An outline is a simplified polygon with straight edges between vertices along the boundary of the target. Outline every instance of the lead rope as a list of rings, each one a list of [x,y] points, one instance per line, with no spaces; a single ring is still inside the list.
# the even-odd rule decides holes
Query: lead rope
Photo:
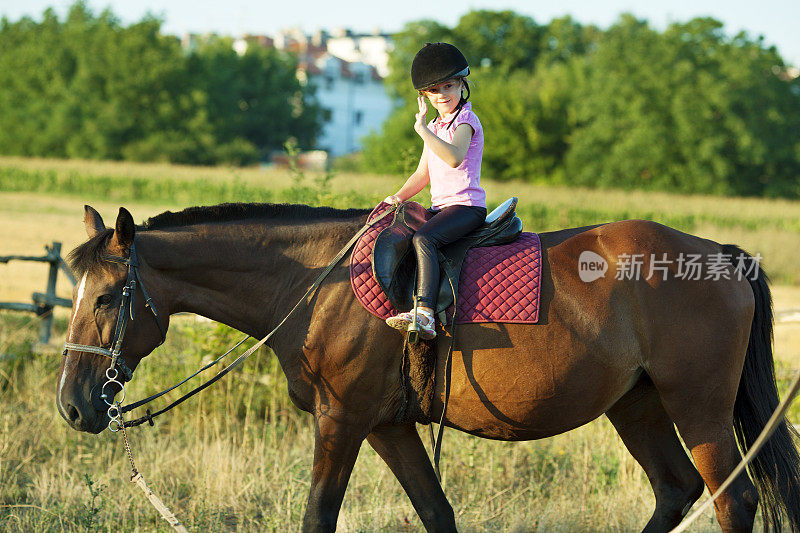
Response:
[[[188,533],[187,529],[183,526],[179,520],[155,493],[150,489],[141,473],[136,469],[123,419],[119,402],[117,402],[109,410],[113,409],[118,413],[116,419],[122,433],[125,450],[131,466],[131,475],[130,482],[136,484],[144,493],[146,498],[168,523],[172,526],[174,530],[183,533]]]
[[[109,407],[107,412],[110,419],[108,427],[110,431],[115,432],[121,431],[125,449],[131,468],[130,482],[140,487],[148,500],[168,523],[179,533],[189,533],[178,519],[155,493],[150,489],[141,473],[136,469],[125,425],[121,404],[125,397],[125,390],[124,383],[118,380],[118,372],[115,367],[110,367],[106,372],[107,380],[102,389],[109,385],[114,384],[121,388],[122,398],[115,402],[109,402],[109,398],[114,397],[103,394],[102,399]]]

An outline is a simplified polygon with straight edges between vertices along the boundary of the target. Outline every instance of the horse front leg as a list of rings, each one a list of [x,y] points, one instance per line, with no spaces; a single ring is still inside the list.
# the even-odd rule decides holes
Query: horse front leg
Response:
[[[368,442],[387,464],[400,482],[411,501],[426,530],[430,532],[452,532],[456,530],[453,510],[442,489],[414,424],[412,423],[399,426],[377,426],[367,437]]]
[[[311,485],[303,525],[303,532],[330,532],[335,531],[339,512],[348,482],[366,432],[359,431],[353,426],[334,419],[326,415],[318,415],[316,419],[314,456]]]

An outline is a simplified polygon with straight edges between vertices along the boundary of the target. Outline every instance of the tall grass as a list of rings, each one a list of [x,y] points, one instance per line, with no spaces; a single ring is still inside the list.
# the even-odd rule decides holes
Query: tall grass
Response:
[[[297,169],[290,175],[291,181],[273,179],[278,175],[275,171],[261,175],[263,183],[255,182],[253,174],[247,179],[232,171],[228,179],[206,179],[200,176],[208,170],[199,169],[196,178],[165,176],[145,176],[120,173],[98,174],[84,170],[26,168],[0,160],[0,190],[7,192],[28,192],[96,197],[123,202],[147,202],[157,198],[159,202],[181,205],[250,201],[254,202],[305,201],[312,203],[331,203],[362,207],[374,205],[390,188],[389,183],[382,190],[372,191],[350,180],[350,188],[343,188],[341,179],[335,183],[331,174],[316,174],[312,186]],[[768,228],[800,233],[800,202],[782,200],[700,197],[661,193],[648,193],[640,198],[631,193],[535,186],[520,183],[516,189],[505,184],[496,184],[498,188],[521,198],[519,214],[537,228],[551,229],[633,218],[651,219],[687,231],[704,224],[751,230]],[[494,193],[489,202],[496,204],[505,199],[505,194]],[[321,188],[330,194],[326,196],[315,195]]]
[[[192,531],[298,531],[309,487],[313,440],[312,418],[293,407],[286,393],[286,383],[275,357],[263,350],[233,375],[156,421],[156,427],[143,426],[129,430],[136,464],[152,487]],[[34,332],[19,315],[1,313],[0,352],[17,356],[0,361],[0,488],[0,529],[28,531],[169,531],[168,526],[128,481],[129,469],[119,434],[86,435],[70,430],[56,412],[53,393],[60,358],[30,353]],[[444,489],[454,508],[460,531],[633,531],[643,528],[655,504],[646,478],[604,418],[574,431],[542,441],[515,443],[487,441],[450,430],[446,434],[442,459]],[[341,531],[420,531],[422,526],[401,487],[376,454],[365,443],[350,482],[339,521]],[[179,317],[173,323],[168,341],[142,364],[128,390],[129,398],[139,398],[177,380],[241,336],[228,328]],[[710,512],[693,531],[717,531]],[[63,335],[67,321],[59,319],[57,335]]]
[[[149,201],[156,199],[159,203],[185,206],[231,202],[309,202],[317,204],[326,204],[343,207],[358,204],[369,204],[368,196],[354,191],[328,195],[328,188],[301,183],[279,190],[251,184],[235,176],[229,181],[170,179],[155,180],[150,178],[108,175],[104,176],[89,175],[73,171],[65,173],[52,170],[28,170],[12,167],[0,168],[0,190],[7,192],[25,192],[93,197],[122,203]]]

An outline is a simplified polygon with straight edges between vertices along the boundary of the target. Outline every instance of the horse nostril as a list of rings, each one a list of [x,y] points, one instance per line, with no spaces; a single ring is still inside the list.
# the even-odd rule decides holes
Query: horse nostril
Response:
[[[80,415],[77,409],[71,404],[67,404],[66,410],[68,419],[70,423],[74,424],[80,419]]]

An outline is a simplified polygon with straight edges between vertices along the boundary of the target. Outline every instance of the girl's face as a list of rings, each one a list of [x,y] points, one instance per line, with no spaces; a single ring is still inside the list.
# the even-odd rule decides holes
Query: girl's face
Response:
[[[442,116],[450,114],[455,110],[459,103],[461,98],[463,83],[461,79],[453,78],[422,91],[434,107]]]

